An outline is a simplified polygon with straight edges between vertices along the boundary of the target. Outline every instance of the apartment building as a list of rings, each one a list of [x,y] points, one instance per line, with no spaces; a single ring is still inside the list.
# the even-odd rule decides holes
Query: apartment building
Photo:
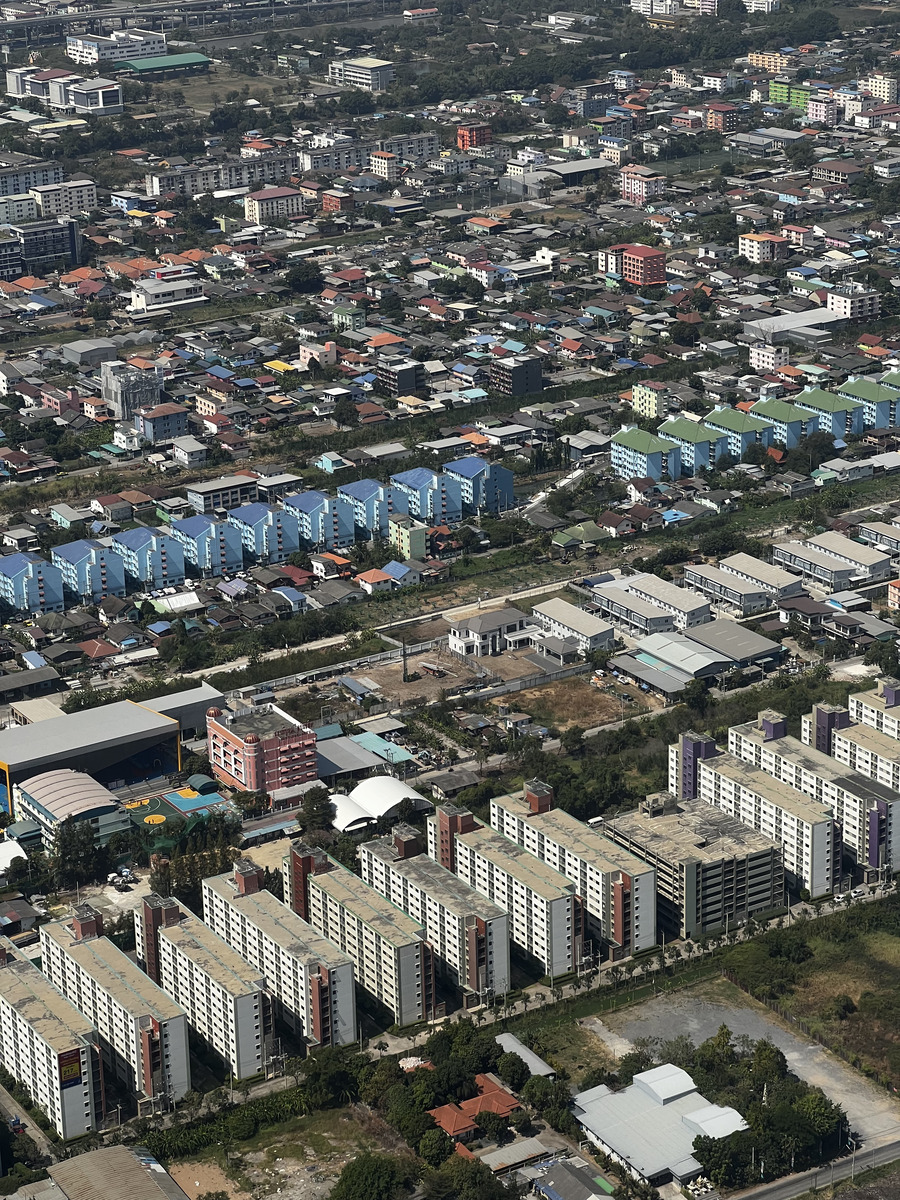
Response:
[[[509,915],[509,938],[518,947],[537,961],[550,977],[575,970],[583,960],[582,911],[576,897],[574,884],[508,838],[477,823],[469,811],[450,804],[442,804],[426,821],[428,855],[494,902]]]
[[[24,274],[55,270],[61,266],[74,267],[80,265],[82,256],[82,239],[79,225],[73,218],[60,216],[53,219],[10,225],[0,238],[0,278],[11,282]]]
[[[213,707],[207,711],[206,719],[208,755],[214,774],[229,786],[251,791],[262,790],[269,793],[315,780],[317,776],[315,733],[275,704],[265,704],[232,712]]]
[[[791,572],[764,562],[749,554],[738,552],[721,560],[719,566],[722,571],[755,585],[769,594],[774,601],[801,594],[803,587],[803,581]]]
[[[656,872],[653,867],[609,840],[600,832],[554,806],[553,788],[537,779],[525,784],[523,796],[506,795],[490,801],[491,828],[513,841],[574,884],[579,903],[583,911],[586,933],[612,958],[638,953],[657,944]]]
[[[0,1065],[28,1090],[34,1101],[46,1114],[57,1133],[64,1140],[80,1137],[96,1128],[105,1115],[98,1034],[89,1021],[50,982],[46,976],[5,937],[0,937]]]
[[[692,628],[709,622],[713,619],[709,601],[702,596],[689,590],[663,580],[652,574],[639,574],[627,577],[626,584],[629,593],[656,606],[672,616],[674,628],[681,630]]]
[[[464,123],[457,127],[457,147],[462,151],[467,152],[477,148],[487,146],[493,141],[493,134],[492,127],[487,123],[472,121]]]
[[[758,721],[732,727],[729,732],[729,749],[731,753],[798,791],[826,805],[840,827],[844,851],[862,872],[890,869],[900,860],[900,797],[893,788],[850,769],[839,759],[787,735],[787,722],[782,714],[769,710],[759,713]],[[830,745],[834,742],[833,726],[838,723],[838,711],[828,706],[817,706],[808,727],[808,735],[815,744]],[[862,756],[872,770],[878,770],[869,753]],[[851,738],[840,739],[849,758]]]
[[[111,549],[123,559],[126,578],[135,583],[148,585],[153,588],[182,585],[185,578],[183,547],[170,535],[159,530],[142,526],[115,534],[109,542]]]
[[[328,74],[329,81],[341,87],[356,88],[376,93],[384,92],[395,78],[394,63],[371,57],[362,57],[329,63]]]
[[[900,743],[885,733],[866,725],[853,723],[848,708],[817,703],[811,713],[801,718],[801,742],[833,757],[852,771],[879,782],[900,796]]]
[[[752,263],[757,264],[787,258],[790,252],[790,244],[787,238],[782,236],[768,233],[748,233],[739,235],[738,244],[738,254]]]
[[[96,604],[108,596],[124,597],[126,593],[124,560],[109,547],[93,539],[82,539],[53,547],[51,554],[52,565],[61,571],[64,595],[75,598],[78,603]]]
[[[616,625],[623,627],[636,636],[648,636],[652,634],[672,631],[675,627],[675,619],[672,612],[663,608],[658,604],[642,598],[630,592],[623,586],[611,584],[593,588],[592,595],[604,615]]]
[[[490,386],[491,390],[507,396],[523,396],[537,393],[542,390],[543,373],[541,360],[527,354],[498,359],[490,365]]]
[[[619,275],[627,282],[639,286],[651,286],[666,283],[666,256],[665,251],[640,244],[620,244],[598,251],[598,272],[605,274],[610,273]]]
[[[788,70],[792,64],[792,58],[784,53],[769,51],[751,51],[747,57],[750,66],[769,72],[779,73]]]
[[[34,195],[29,192],[19,195],[12,195],[0,197],[0,224],[16,224],[35,220],[38,215],[37,201]]]
[[[686,586],[705,596],[714,604],[725,607],[743,617],[756,612],[767,611],[773,607],[772,595],[758,584],[747,581],[718,567],[686,564],[684,570],[684,582]]]
[[[612,438],[610,444],[611,465],[614,474],[622,479],[649,478],[658,481],[665,479],[677,480],[681,475],[681,449],[675,442],[632,425],[622,427]]]
[[[784,899],[784,874],[781,845],[702,799],[676,799],[670,792],[648,796],[637,810],[598,820],[597,828],[608,839],[655,869],[658,923],[669,937],[696,938],[740,925],[756,915],[781,907]]]
[[[687,732],[669,750],[669,790],[678,801],[698,799],[719,809],[780,845],[784,872],[789,886],[796,890],[805,889],[814,897],[831,894],[840,883],[842,850],[841,827],[829,807],[775,778],[750,762],[720,750],[710,736]]]
[[[877,680],[875,690],[852,694],[847,698],[852,721],[884,733],[893,740],[900,741],[900,680],[888,677],[882,677]]]
[[[858,85],[861,90],[870,94],[886,104],[896,104],[898,99],[898,78],[879,71],[872,71],[870,74],[861,78]]]
[[[196,279],[146,279],[134,281],[130,295],[129,312],[140,315],[149,315],[180,306],[206,303],[208,299],[203,290],[202,282]]]
[[[186,487],[185,494],[188,502],[197,513],[213,513],[217,511],[228,511],[256,501],[258,493],[256,478],[239,475],[234,475],[190,484]]]
[[[325,854],[298,841],[292,844],[283,869],[286,904],[352,960],[358,985],[388,1010],[396,1024],[403,1025],[434,1018],[436,1006],[434,952],[421,922],[413,919],[374,888],[368,886]]]
[[[0,197],[19,197],[28,192],[33,187],[60,182],[65,174],[61,163],[51,160],[39,160],[32,157],[11,152],[0,152]]]
[[[394,134],[378,140],[376,144],[378,150],[394,154],[403,160],[415,160],[419,161],[430,158],[440,152],[440,140],[437,134],[422,132],[413,132],[402,134]]]
[[[834,287],[826,293],[826,309],[849,321],[859,321],[879,318],[881,301],[879,292],[864,287],[858,284],[850,283]]]
[[[386,151],[373,151],[369,157],[369,169],[372,174],[391,183],[396,182],[400,179],[402,164],[398,156]]]
[[[258,184],[278,184],[290,177],[300,166],[301,152],[294,150],[266,153],[250,158],[234,158],[151,171],[144,175],[144,190],[148,197],[163,196],[170,192],[191,196],[201,192],[231,189]]]
[[[619,172],[619,184],[622,198],[642,207],[655,197],[663,195],[668,185],[667,177],[659,174],[650,168],[636,164],[626,164]]]
[[[180,1100],[191,1087],[187,1013],[134,963],[127,955],[103,935],[103,915],[96,909],[85,903],[76,908],[71,920],[48,923],[40,927],[42,972],[98,1031],[105,1071],[112,1074],[123,1089],[146,1098],[163,1097],[174,1103]]]
[[[264,978],[266,989],[272,998],[275,1016],[309,1046],[346,1045],[356,1040],[357,1029],[354,965],[349,957],[263,887],[263,871],[250,860],[240,859],[231,872],[205,879],[202,885],[204,922]]]
[[[614,636],[613,627],[590,613],[564,600],[557,598],[535,605],[531,616],[549,637],[573,643],[582,655],[587,656],[596,650],[613,648]]]
[[[305,210],[306,199],[298,190],[286,187],[271,187],[251,193],[244,198],[244,210],[246,219],[256,224],[261,224],[274,219],[290,218],[302,215]]]
[[[59,183],[36,186],[29,191],[34,199],[39,218],[47,218],[84,213],[88,213],[97,208],[97,186],[93,180],[79,179]]]
[[[788,568],[830,592],[841,590],[862,583],[869,583],[888,578],[891,571],[891,556],[872,547],[861,545],[838,533],[829,532],[802,542],[779,543],[773,546],[773,560],[775,564]]]
[[[633,410],[637,415],[649,418],[663,418],[667,416],[669,408],[669,389],[667,383],[649,380],[638,380],[631,387],[631,405]]]
[[[262,1074],[271,1049],[272,1007],[263,976],[240,956],[209,927],[175,899],[150,894],[134,912],[137,964],[185,1010],[190,1027],[219,1054],[237,1080]]]
[[[503,995],[510,990],[509,919],[507,912],[424,853],[419,833],[407,824],[397,824],[389,835],[363,843],[357,851],[362,879],[423,927],[436,956],[435,969],[461,991],[466,1005],[481,1003],[493,995]]]

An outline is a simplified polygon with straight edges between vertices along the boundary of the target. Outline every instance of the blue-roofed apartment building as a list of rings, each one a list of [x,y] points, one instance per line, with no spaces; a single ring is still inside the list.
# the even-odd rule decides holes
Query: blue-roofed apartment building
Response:
[[[819,418],[817,414],[779,399],[774,398],[755,402],[750,409],[750,414],[771,424],[773,430],[772,437],[774,442],[788,449],[794,448],[802,438],[809,436],[819,430]]]
[[[33,614],[65,611],[62,576],[60,570],[36,554],[27,552],[7,555],[0,558],[0,600],[12,609]]]
[[[296,520],[299,539],[309,547],[322,547],[329,550],[351,547],[355,544],[355,530],[353,506],[348,498],[340,496],[334,498],[316,489],[283,497],[282,503],[286,511],[290,512]]]
[[[95,603],[109,596],[124,597],[126,593],[124,562],[120,555],[106,545],[93,539],[82,539],[52,548],[51,561],[61,572],[65,596],[85,602]]]
[[[173,522],[170,528],[172,535],[182,547],[185,562],[194,568],[200,576],[218,575],[227,572],[239,571],[243,565],[243,546],[240,531],[228,521],[218,520],[207,514],[199,514]]]
[[[466,514],[482,511],[497,513],[510,509],[515,504],[513,489],[514,477],[512,471],[498,463],[493,463],[472,455],[443,465],[444,476],[459,481],[463,510]]]
[[[228,511],[228,520],[239,532],[245,554],[259,563],[275,563],[283,561],[300,548],[297,520],[292,511],[273,507],[260,503],[253,503]]]
[[[365,479],[339,485],[337,492],[339,498],[344,497],[352,506],[354,523],[359,535],[367,540],[375,536],[386,539],[388,535],[388,523],[390,515],[397,512],[408,513],[408,495],[398,489],[371,479]]]
[[[140,527],[115,534],[110,541],[111,548],[123,558],[126,576],[153,589],[183,584],[185,578],[184,555],[182,546],[171,534],[157,529]]]
[[[405,497],[409,516],[434,524],[452,523],[459,521],[462,515],[461,487],[457,480],[424,468],[414,468],[391,476],[391,481],[396,493]]]

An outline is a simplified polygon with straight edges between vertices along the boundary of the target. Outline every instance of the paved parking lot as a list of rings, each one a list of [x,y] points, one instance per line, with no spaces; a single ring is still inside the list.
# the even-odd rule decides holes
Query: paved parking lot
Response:
[[[768,1038],[786,1054],[790,1069],[799,1077],[820,1088],[847,1113],[851,1129],[857,1132],[867,1145],[900,1138],[900,1104],[849,1066],[816,1044],[783,1028],[764,1007],[753,1002],[717,1002],[685,995],[654,999],[634,1008],[607,1015],[603,1019],[613,1032],[632,1041],[643,1037],[667,1039],[685,1033],[697,1044],[713,1035],[725,1023],[734,1035],[745,1034],[753,1039]],[[621,1054],[621,1043],[616,1052]]]

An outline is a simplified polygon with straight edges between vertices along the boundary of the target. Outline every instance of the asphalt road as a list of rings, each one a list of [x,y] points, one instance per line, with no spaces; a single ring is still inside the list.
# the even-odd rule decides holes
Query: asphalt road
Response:
[[[865,1147],[849,1157],[819,1168],[732,1194],[732,1200],[740,1200],[751,1197],[755,1200],[789,1200],[820,1188],[830,1188],[834,1182],[850,1179],[876,1167],[888,1165],[900,1159],[900,1139],[871,1148]]]

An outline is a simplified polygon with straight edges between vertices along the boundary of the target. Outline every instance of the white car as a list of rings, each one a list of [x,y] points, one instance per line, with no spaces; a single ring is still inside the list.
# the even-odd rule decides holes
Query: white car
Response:
[[[853,889],[851,893],[852,896],[858,898],[866,896],[869,894],[869,889],[866,887],[858,887]]]

